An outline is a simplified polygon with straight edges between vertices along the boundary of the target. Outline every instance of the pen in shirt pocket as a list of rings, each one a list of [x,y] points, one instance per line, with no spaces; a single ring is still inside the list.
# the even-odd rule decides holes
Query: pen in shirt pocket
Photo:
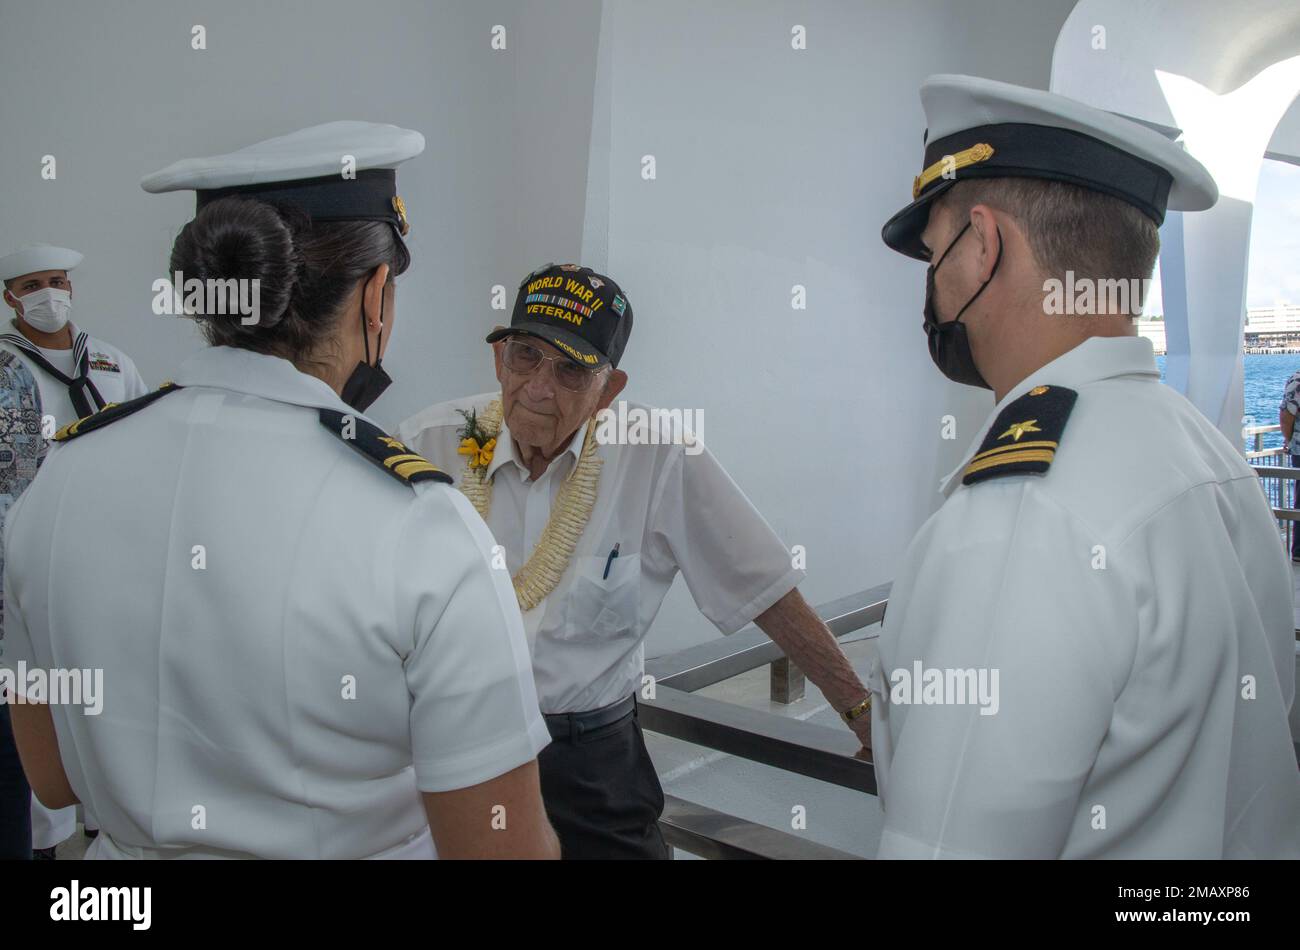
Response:
[[[620,544],[616,542],[616,543],[608,555],[603,574],[602,579],[608,579],[609,574],[613,561],[619,554]]]

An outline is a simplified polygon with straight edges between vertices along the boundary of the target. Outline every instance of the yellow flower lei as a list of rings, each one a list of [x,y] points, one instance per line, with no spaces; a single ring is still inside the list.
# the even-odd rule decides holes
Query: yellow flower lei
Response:
[[[545,599],[557,586],[571,559],[577,543],[587,524],[595,504],[602,460],[596,453],[595,425],[589,423],[578,461],[558,492],[551,514],[535,548],[521,569],[512,579],[520,609],[527,612]],[[465,438],[457,452],[468,456],[459,488],[486,521],[492,500],[492,483],[486,476],[503,420],[503,402],[496,398],[478,418],[478,429],[489,440],[482,445],[474,438]]]

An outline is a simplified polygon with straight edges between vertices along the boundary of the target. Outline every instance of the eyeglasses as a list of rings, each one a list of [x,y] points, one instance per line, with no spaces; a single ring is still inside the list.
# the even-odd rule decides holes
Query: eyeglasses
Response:
[[[510,340],[505,345],[503,355],[504,364],[511,372],[526,375],[536,372],[544,361],[551,363],[555,382],[569,392],[580,393],[588,391],[603,372],[585,368],[564,357],[547,357],[536,347],[518,340]]]

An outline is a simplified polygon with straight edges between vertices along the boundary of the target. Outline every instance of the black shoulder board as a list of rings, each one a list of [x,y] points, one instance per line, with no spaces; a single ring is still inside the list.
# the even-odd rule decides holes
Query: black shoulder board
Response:
[[[1077,398],[1077,392],[1064,387],[1041,385],[1035,387],[1005,407],[999,414],[980,447],[964,470],[962,484],[969,485],[991,478],[1015,474],[1043,474],[1049,469],[1062,434]]]
[[[453,479],[422,456],[413,452],[402,443],[359,416],[321,407],[319,413],[320,422],[330,431],[398,480],[408,484],[428,480],[440,481],[449,484],[453,483]]]
[[[132,414],[167,394],[183,387],[167,381],[158,390],[122,403],[109,403],[97,412],[79,419],[61,428],[54,436],[54,441],[64,442],[103,427],[119,419]]]

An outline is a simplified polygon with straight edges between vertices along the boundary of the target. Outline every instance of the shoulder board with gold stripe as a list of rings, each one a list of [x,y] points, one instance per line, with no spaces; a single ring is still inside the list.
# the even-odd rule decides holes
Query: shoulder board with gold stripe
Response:
[[[453,484],[453,479],[422,456],[413,452],[398,440],[391,437],[381,429],[357,415],[342,413],[331,409],[319,408],[320,422],[331,432],[394,477],[407,484],[430,480]]]
[[[980,447],[963,472],[962,485],[968,485],[999,476],[1018,474],[1042,474],[1048,471],[1077,398],[1077,392],[1064,387],[1041,385],[1035,387],[1005,407],[998,415]]]
[[[64,442],[103,427],[124,417],[132,414],[167,394],[183,387],[167,381],[158,390],[122,403],[109,403],[97,412],[81,418],[61,428],[54,436],[54,441]]]

